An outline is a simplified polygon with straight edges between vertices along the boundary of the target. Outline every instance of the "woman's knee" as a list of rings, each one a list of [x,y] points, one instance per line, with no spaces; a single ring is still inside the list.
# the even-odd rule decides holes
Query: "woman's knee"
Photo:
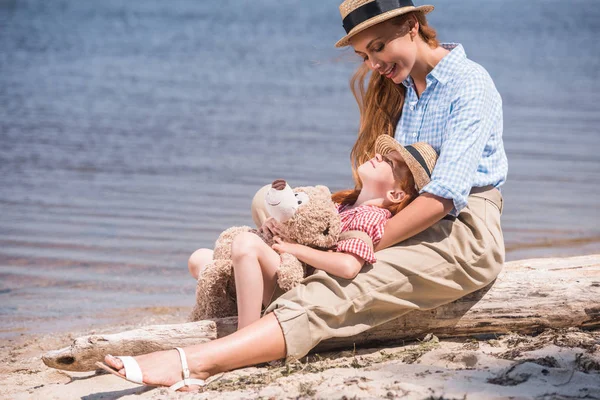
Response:
[[[202,248],[197,250],[189,257],[188,262],[188,269],[191,275],[196,279],[199,277],[200,273],[205,266],[212,261],[213,257],[213,250],[205,248]]]

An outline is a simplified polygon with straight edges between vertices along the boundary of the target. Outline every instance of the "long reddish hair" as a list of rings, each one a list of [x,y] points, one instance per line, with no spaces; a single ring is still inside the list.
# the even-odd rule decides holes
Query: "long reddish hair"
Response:
[[[401,202],[391,204],[385,207],[387,209],[394,215],[404,208],[413,200],[418,196],[418,192],[415,186],[414,178],[407,165],[403,161],[396,160],[395,168],[393,172],[396,185],[405,192],[406,196]],[[361,189],[349,189],[336,192],[332,194],[332,200],[336,203],[344,205],[351,205],[355,203],[359,196]]]
[[[391,80],[378,73],[371,73],[367,87],[365,89],[365,82],[370,71],[366,64],[362,63],[350,80],[350,86],[360,111],[360,124],[358,138],[354,145],[350,155],[354,181],[357,188],[362,186],[356,169],[373,156],[376,138],[383,133],[393,137],[397,124],[400,119],[405,97],[405,87],[401,84],[397,85]],[[399,28],[396,35],[402,36],[408,33],[415,25],[414,15],[419,23],[419,37],[432,48],[437,48],[439,44],[436,31],[428,25],[425,15],[421,11],[416,11],[390,19],[391,23]]]

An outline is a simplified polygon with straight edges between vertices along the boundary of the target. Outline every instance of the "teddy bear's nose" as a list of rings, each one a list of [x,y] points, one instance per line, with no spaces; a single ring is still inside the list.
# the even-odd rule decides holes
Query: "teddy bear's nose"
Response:
[[[280,190],[284,190],[286,186],[286,181],[282,179],[278,179],[274,181],[273,180],[272,187],[273,189]]]

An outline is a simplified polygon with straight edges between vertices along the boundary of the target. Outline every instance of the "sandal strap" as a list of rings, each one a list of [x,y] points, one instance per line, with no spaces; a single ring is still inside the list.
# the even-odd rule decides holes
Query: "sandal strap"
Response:
[[[176,347],[176,349],[179,353],[182,367],[182,374],[184,379],[188,379],[190,374],[188,366],[187,359],[187,358],[183,349],[179,347]]]
[[[133,357],[129,356],[115,356],[123,362],[124,370],[125,368],[126,379],[132,382],[140,384],[144,384],[143,381],[143,375],[138,363]]]
[[[205,380],[199,379],[190,379],[190,372],[188,367],[187,358],[183,349],[178,347],[175,347],[180,356],[182,368],[182,372],[183,380],[180,381],[171,386],[170,385],[170,389],[177,390],[182,387],[194,385],[205,386],[206,384]]]
[[[180,381],[169,387],[169,389],[176,391],[177,390],[185,386],[197,385],[200,386],[205,386],[206,382],[204,380],[200,379],[185,379]]]

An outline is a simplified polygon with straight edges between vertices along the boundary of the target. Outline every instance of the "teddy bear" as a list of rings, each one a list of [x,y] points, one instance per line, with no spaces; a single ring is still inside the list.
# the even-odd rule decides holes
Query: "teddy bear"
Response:
[[[268,214],[279,222],[281,227],[281,235],[284,240],[292,241],[319,249],[330,249],[337,243],[341,228],[340,218],[335,205],[331,199],[331,193],[327,187],[320,185],[316,186],[291,188],[285,180],[278,179],[272,183],[265,196],[265,207]],[[233,266],[231,259],[231,247],[233,240],[239,233],[250,231],[258,235],[269,245],[273,245],[273,238],[269,235],[247,226],[240,226],[230,228],[221,233],[216,242],[213,255],[213,261],[203,268],[198,278],[196,292],[196,302],[190,317],[192,321],[237,315]],[[297,285],[306,275],[309,267],[290,254],[282,252],[280,266],[277,273],[277,281],[280,288],[287,291]]]

